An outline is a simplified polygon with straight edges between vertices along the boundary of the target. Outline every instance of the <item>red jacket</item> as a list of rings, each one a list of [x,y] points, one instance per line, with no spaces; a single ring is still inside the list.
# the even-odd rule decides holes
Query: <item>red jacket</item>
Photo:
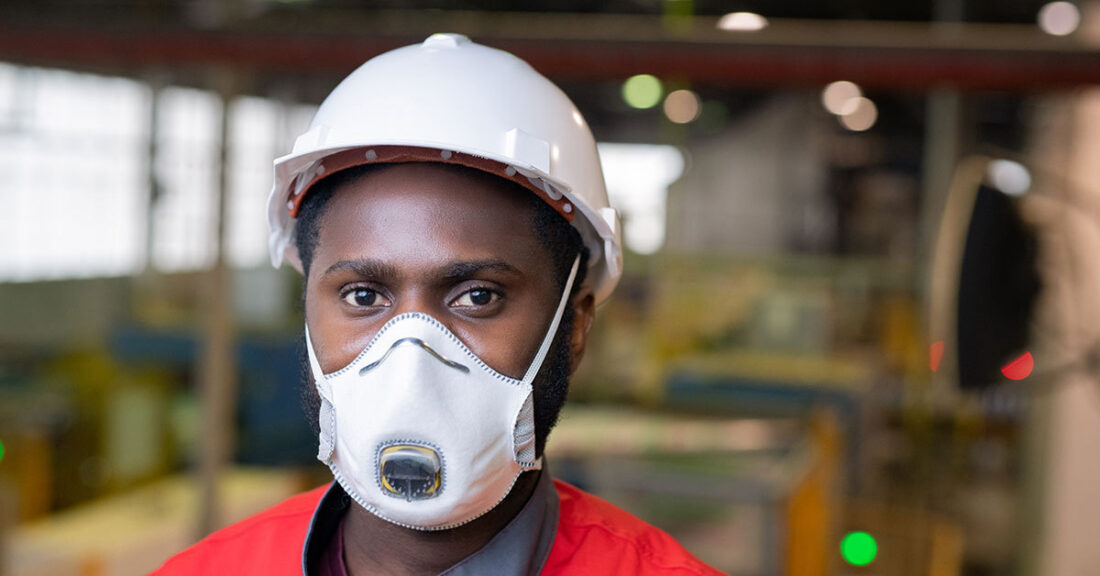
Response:
[[[588,494],[566,483],[554,480],[560,502],[560,518],[553,546],[541,574],[545,576],[563,575],[638,576],[658,575],[707,576],[722,574],[696,559],[668,535],[603,500]],[[322,487],[294,497],[264,512],[221,530],[168,560],[155,574],[159,576],[231,574],[235,575],[302,576],[302,551],[310,521],[326,487]]]

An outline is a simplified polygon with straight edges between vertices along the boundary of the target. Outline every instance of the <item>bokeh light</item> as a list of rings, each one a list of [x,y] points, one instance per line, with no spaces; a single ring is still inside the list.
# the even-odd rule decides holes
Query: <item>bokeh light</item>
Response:
[[[682,89],[669,93],[664,102],[663,108],[666,115],[670,121],[680,124],[685,124],[694,121],[700,115],[700,101],[697,95],[690,90]]]
[[[0,440],[0,462],[2,462],[4,458],[5,454],[5,448],[2,440]]]
[[[1017,162],[1004,159],[998,159],[990,162],[987,169],[987,176],[991,185],[1006,194],[1012,196],[1021,196],[1029,190],[1031,185],[1031,176],[1026,167]]]
[[[1057,36],[1063,36],[1071,34],[1078,28],[1081,18],[1080,12],[1074,4],[1064,1],[1058,1],[1046,4],[1038,12],[1037,21],[1040,28],[1046,33]]]
[[[663,89],[660,80],[653,75],[645,74],[641,74],[630,77],[622,86],[622,97],[629,106],[640,109],[647,109],[656,106],[661,100]]]
[[[873,562],[877,554],[877,543],[873,537],[866,532],[856,531],[848,534],[844,537],[841,543],[841,553],[844,560],[850,564],[857,566],[865,566]]]
[[[848,101],[841,111],[840,122],[848,129],[854,131],[864,131],[869,129],[876,123],[878,114],[876,105],[869,99],[864,97],[860,97]]]
[[[829,112],[835,115],[841,115],[844,108],[850,101],[863,96],[862,91],[859,86],[852,82],[842,80],[833,82],[826,86],[822,92],[822,104]]]
[[[944,341],[937,341],[930,344],[929,359],[929,364],[932,372],[937,372],[943,356],[945,347]]]
[[[1006,378],[1016,381],[1022,380],[1031,375],[1034,367],[1034,359],[1030,352],[1026,352],[1000,369],[1002,373]]]
[[[768,20],[764,17],[758,14],[750,12],[732,12],[721,17],[717,25],[719,29],[728,31],[745,32],[754,32],[766,28],[769,24]]]

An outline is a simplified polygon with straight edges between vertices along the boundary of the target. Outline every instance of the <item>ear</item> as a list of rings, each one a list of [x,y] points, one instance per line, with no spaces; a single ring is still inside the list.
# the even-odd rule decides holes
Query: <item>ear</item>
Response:
[[[570,374],[574,373],[578,368],[585,351],[588,336],[595,314],[594,296],[590,288],[586,285],[582,285],[572,299],[572,304],[574,312],[572,330],[570,352]]]

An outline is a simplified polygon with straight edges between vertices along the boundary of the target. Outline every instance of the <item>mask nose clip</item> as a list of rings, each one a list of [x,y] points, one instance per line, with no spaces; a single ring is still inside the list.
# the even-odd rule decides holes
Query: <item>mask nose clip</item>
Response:
[[[442,355],[420,338],[410,337],[406,337],[393,342],[380,359],[361,368],[359,371],[360,376],[366,375],[370,371],[376,368],[384,362],[396,348],[407,345],[417,346],[445,365],[465,373],[469,373],[469,368],[462,364],[449,359]]]
[[[437,452],[431,448],[415,445],[402,444],[388,446],[382,449],[380,456],[379,479],[384,492],[389,496],[409,501],[430,499],[438,495],[441,487],[442,462]]]

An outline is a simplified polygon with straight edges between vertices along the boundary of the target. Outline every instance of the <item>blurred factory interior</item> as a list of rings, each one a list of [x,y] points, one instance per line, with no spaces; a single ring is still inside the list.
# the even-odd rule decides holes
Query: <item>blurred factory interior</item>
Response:
[[[274,158],[286,153],[325,94],[362,61],[445,30],[512,52],[558,83],[577,104],[598,138],[613,204],[623,213],[627,251],[625,280],[596,317],[595,335],[547,452],[556,474],[669,531],[701,559],[733,575],[1072,576],[1100,574],[1100,462],[1093,449],[1100,436],[1100,2],[1027,0],[737,0],[493,1],[407,0],[8,0],[0,4],[0,362],[0,575],[143,575],[203,534],[330,479],[299,405],[300,277],[268,263],[265,206]]]

